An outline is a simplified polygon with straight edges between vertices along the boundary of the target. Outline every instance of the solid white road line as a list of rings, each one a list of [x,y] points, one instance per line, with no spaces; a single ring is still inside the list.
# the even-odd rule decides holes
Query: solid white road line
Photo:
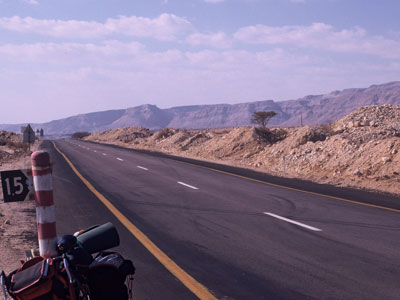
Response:
[[[198,188],[187,184],[182,182],[177,182],[177,183],[190,188],[197,190]]]
[[[268,215],[275,218],[288,222],[296,225],[299,226],[306,228],[310,230],[317,231],[322,231],[322,230],[305,224],[285,218],[275,214],[267,212],[264,212],[264,214]]]
[[[102,153],[102,155],[106,156],[107,154],[106,153]]]
[[[122,161],[124,160],[122,159],[117,157],[117,160]]]
[[[94,152],[97,152],[95,149]]]
[[[138,166],[136,167],[147,171],[148,171],[148,169],[144,167],[140,166]]]

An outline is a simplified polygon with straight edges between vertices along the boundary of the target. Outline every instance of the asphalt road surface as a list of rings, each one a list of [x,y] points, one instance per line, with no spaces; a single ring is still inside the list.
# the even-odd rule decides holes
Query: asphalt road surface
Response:
[[[350,202],[335,198],[272,185],[246,177],[255,175],[243,170],[243,177],[159,156],[149,155],[116,147],[73,140],[58,140],[54,142],[85,178],[175,263],[203,286],[218,299],[280,299],[284,300],[321,299],[400,299],[400,198],[343,189],[338,189],[275,178],[275,183],[291,184],[309,191],[324,192],[354,201]],[[53,163],[53,182],[58,234],[72,233],[77,229],[112,221],[116,226],[121,236],[121,245],[116,250],[134,261],[137,271],[134,283],[134,299],[161,299],[198,299],[198,297],[164,267],[127,229],[85,185],[49,141],[43,145],[50,153]],[[383,204],[390,209],[374,207]],[[237,175],[242,171],[235,169]]]

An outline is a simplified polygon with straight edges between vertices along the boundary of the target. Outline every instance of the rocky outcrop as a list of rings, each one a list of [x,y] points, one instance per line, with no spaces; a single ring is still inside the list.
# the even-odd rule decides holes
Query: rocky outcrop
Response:
[[[22,142],[22,135],[12,132],[4,131],[0,130],[0,167],[4,163],[19,157],[28,150],[28,145]]]

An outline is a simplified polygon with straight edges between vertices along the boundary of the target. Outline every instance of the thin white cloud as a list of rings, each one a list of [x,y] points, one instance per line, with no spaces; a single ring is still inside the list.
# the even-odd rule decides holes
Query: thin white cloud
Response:
[[[71,64],[84,66],[89,65],[118,65],[123,66],[130,60],[134,60],[139,54],[144,53],[145,49],[143,45],[137,42],[123,43],[116,41],[107,41],[101,44],[85,43],[45,43],[23,44],[18,45],[10,44],[0,45],[0,56],[5,60],[19,64],[24,63],[45,63],[50,64],[54,67]]]
[[[204,2],[209,3],[221,3],[225,1],[226,0],[204,0]]]
[[[0,18],[0,28],[23,33],[31,33],[60,38],[77,38],[86,39],[107,37],[113,35],[119,35],[139,37],[151,37],[160,40],[174,40],[180,35],[191,30],[192,26],[190,22],[185,19],[172,14],[162,14],[158,17],[154,19],[134,16],[121,16],[115,19],[111,18],[106,20],[104,23],[96,22],[71,20],[65,21],[61,20],[41,19],[37,19],[29,17],[23,18],[16,16],[8,18],[6,17]]]
[[[14,64],[14,70],[2,69],[0,73],[0,97],[6,98],[7,92],[12,91],[14,99],[22,99],[27,93],[36,99],[48,99],[46,106],[50,106],[54,98],[58,98],[58,103],[69,103],[56,111],[71,114],[77,114],[71,111],[71,101],[83,104],[79,108],[86,111],[101,110],[98,106],[94,109],[87,99],[96,99],[97,105],[101,102],[110,104],[110,99],[118,99],[118,106],[123,107],[138,105],[144,102],[165,106],[162,99],[174,99],[173,106],[189,104],[188,99],[198,103],[233,100],[254,99],[263,99],[266,92],[271,93],[270,84],[275,87],[280,80],[273,78],[276,70],[301,68],[307,60],[300,57],[294,57],[282,50],[277,50],[254,53],[242,50],[214,51],[207,50],[192,52],[173,50],[158,52],[147,51],[142,45],[112,41],[97,45],[69,43],[62,44],[42,43],[31,45],[0,45],[0,63],[7,62]],[[23,92],[16,88],[21,82],[25,83]],[[133,99],[139,99],[140,103],[135,103]],[[111,105],[108,109],[116,108]]]
[[[187,37],[186,42],[193,46],[209,47],[216,48],[224,49],[225,48],[231,48],[232,46],[232,39],[223,32],[220,32],[216,33],[208,33],[210,34],[194,33],[192,34]]]
[[[208,50],[194,51],[168,50],[161,52],[150,52],[142,44],[134,42],[124,43],[117,41],[106,41],[100,44],[86,43],[41,43],[17,45],[13,44],[0,45],[0,60],[20,64],[44,64],[53,68],[72,65],[81,68],[90,66],[95,67],[112,68],[116,67],[125,68],[138,67],[142,69],[167,69],[171,71],[175,69],[187,69],[230,70],[247,68],[252,65],[252,68],[282,68],[309,63],[309,57],[291,54],[281,49],[275,49],[267,51],[253,52],[242,50]]]
[[[337,31],[330,25],[322,23],[314,23],[309,26],[290,26],[274,27],[262,25],[249,26],[239,29],[234,35],[235,39],[244,43],[257,44],[268,44],[275,45],[284,44],[297,47],[308,48],[313,48],[344,53],[352,53],[369,54],[387,58],[400,58],[400,42],[379,36],[369,36],[363,28],[358,27]]]
[[[32,5],[36,5],[40,3],[36,0],[24,0],[24,2]]]
[[[291,99],[311,93],[323,93],[343,87],[364,86],[376,82],[392,81],[400,76],[399,63],[391,61],[342,62],[333,60],[325,61],[318,57],[304,55],[279,48],[261,51],[231,50],[233,49],[192,51],[170,50],[155,52],[149,51],[144,45],[137,43],[123,43],[119,41],[106,41],[99,43],[41,43],[17,45],[13,44],[0,45],[0,99],[12,99],[16,106],[7,110],[0,110],[0,119],[10,124],[8,111],[19,109],[18,103],[24,103],[27,94],[35,100],[24,118],[31,120],[30,112],[38,106],[50,108],[41,116],[35,115],[46,120],[50,117],[54,119],[85,112],[134,106],[146,103],[156,104],[161,107],[194,104],[237,102],[270,99],[280,100]],[[89,99],[96,99],[95,104]]]

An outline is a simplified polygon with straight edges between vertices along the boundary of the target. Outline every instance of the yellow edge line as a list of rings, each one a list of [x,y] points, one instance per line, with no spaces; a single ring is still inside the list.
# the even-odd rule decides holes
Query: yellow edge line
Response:
[[[400,210],[392,208],[376,205],[360,202],[333,196],[322,194],[316,192],[312,192],[308,191],[276,184],[271,183],[251,178],[220,170],[209,167],[202,166],[187,162],[178,160],[171,158],[167,158],[169,159],[187,164],[193,166],[210,170],[224,174],[244,179],[260,183],[267,185],[285,189],[300,192],[332,199],[336,200],[343,201],[355,204],[382,209],[395,212],[400,213]],[[149,155],[151,154],[146,154]]]
[[[84,178],[64,153],[58,149],[54,142],[53,143],[55,148],[63,157],[75,173],[87,187],[117,218],[136,238],[159,262],[180,281],[194,294],[201,300],[217,300],[217,298],[211,294],[209,290],[187,273],[172,260],[160,249],[124,215],[106,198],[99,192],[98,192],[90,182]]]

